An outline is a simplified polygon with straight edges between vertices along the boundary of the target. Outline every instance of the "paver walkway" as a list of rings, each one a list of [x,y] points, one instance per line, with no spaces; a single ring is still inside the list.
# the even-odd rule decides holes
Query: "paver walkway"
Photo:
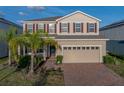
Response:
[[[56,61],[54,57],[51,57],[51,59],[50,57],[44,65],[44,67],[46,67],[48,69],[55,68],[53,69],[61,68],[62,64],[57,65],[56,63],[55,65],[55,61]]]
[[[107,85],[111,85],[109,86],[116,85],[124,85],[124,81],[123,78],[122,78],[109,69],[103,64],[94,64],[96,63],[91,64],[87,64],[83,63],[84,64],[73,63],[75,64],[65,63],[67,64],[63,64],[64,75],[65,85],[80,86],[80,85],[87,86],[92,86],[103,85],[101,86]]]

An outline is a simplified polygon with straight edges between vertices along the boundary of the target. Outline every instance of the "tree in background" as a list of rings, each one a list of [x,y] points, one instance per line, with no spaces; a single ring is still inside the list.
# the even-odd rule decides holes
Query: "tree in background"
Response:
[[[3,31],[0,31],[0,40],[3,42],[7,42],[8,48],[9,52],[8,50],[8,55],[9,59],[8,60],[8,64],[11,65],[12,59],[12,57],[14,57],[16,51],[17,45],[17,40],[16,40],[18,36],[17,33],[17,29],[18,28],[14,27],[11,26],[7,32]]]

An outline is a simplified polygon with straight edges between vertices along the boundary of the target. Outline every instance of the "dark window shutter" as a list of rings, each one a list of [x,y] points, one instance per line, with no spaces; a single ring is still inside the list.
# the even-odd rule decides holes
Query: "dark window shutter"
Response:
[[[33,24],[33,32],[35,32],[35,24]]]
[[[81,23],[81,31],[83,34],[83,23]]]
[[[97,23],[95,23],[95,34],[97,31]]]
[[[55,34],[56,32],[56,23],[55,25]]]
[[[73,31],[75,34],[75,23],[73,23]]]
[[[36,31],[38,31],[38,24],[36,24]]]
[[[68,34],[70,31],[70,23],[68,23]]]
[[[47,24],[47,31],[49,34],[49,24]]]
[[[46,28],[45,30],[46,26],[44,23],[44,27],[43,31],[46,32]]]
[[[25,31],[26,33],[28,29],[27,28],[27,24],[25,24]]]
[[[59,23],[60,31],[61,34],[61,23]]]
[[[89,23],[87,23],[87,32],[90,32],[88,31],[89,29]]]

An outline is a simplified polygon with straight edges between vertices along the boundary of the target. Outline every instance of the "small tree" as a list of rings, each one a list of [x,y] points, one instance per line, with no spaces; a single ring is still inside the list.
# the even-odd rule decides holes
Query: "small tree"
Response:
[[[15,50],[17,47],[16,43],[17,43],[16,39],[17,35],[16,33],[17,31],[16,27],[10,27],[8,31],[7,32],[1,31],[0,32],[0,38],[2,42],[7,42],[9,52],[8,50],[9,61],[8,59],[8,64],[11,65],[11,63],[13,55],[15,55]]]
[[[24,37],[24,41],[27,47],[31,48],[31,58],[30,71],[31,75],[34,71],[34,57],[38,48],[40,48],[43,44],[42,45],[43,42],[41,38],[40,37],[40,32],[38,31],[36,32],[31,34],[29,33],[25,33],[23,39]]]
[[[57,48],[57,44],[58,45],[56,41],[48,37],[50,36],[45,32],[40,30],[38,31],[37,31],[34,33],[30,33],[26,32],[23,36],[23,40],[21,41],[24,41],[25,45],[30,48],[31,48],[31,58],[30,71],[31,75],[34,71],[34,58],[36,54],[36,51],[41,47],[43,47],[49,44],[51,45],[55,45]]]

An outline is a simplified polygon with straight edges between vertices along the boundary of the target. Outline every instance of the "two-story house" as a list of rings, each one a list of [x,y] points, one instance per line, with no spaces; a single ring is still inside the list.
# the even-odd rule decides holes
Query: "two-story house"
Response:
[[[0,18],[0,31],[4,31],[5,32],[9,31],[10,27],[16,27],[17,29],[17,34],[21,34],[23,30],[22,26],[16,24],[6,19],[2,18]],[[8,48],[8,46],[6,41],[2,40],[4,41],[0,42],[0,58],[7,57],[8,55],[8,51],[9,53]]]
[[[51,37],[55,39],[61,47],[61,49],[56,49],[52,46],[47,46],[46,51],[46,56],[50,56],[63,55],[63,63],[102,63],[103,61],[102,57],[106,55],[106,39],[103,37],[99,35],[99,24],[100,20],[99,19],[89,15],[80,11],[76,11],[76,12],[71,13],[64,16],[60,16],[52,17],[37,19],[28,20],[24,21],[23,27],[23,31],[30,31],[30,32],[34,31],[34,32],[38,30],[38,29],[42,29],[47,32],[50,36]]]
[[[100,34],[105,36],[105,37],[110,39],[111,40],[107,41],[107,51],[110,53],[121,56],[124,56],[124,20],[120,20],[122,21],[118,21],[105,26],[100,29]]]

